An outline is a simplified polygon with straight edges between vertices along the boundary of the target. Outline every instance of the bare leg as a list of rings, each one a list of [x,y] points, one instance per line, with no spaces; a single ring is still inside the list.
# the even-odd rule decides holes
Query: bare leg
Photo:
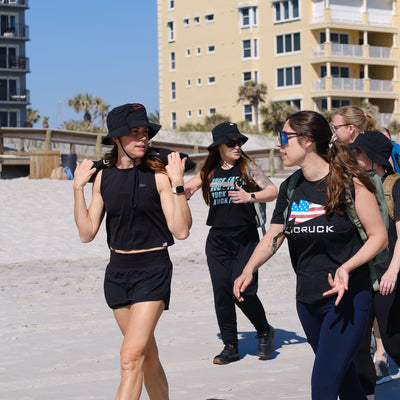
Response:
[[[149,302],[138,303],[132,306],[114,310],[114,314],[120,328],[124,336],[123,343],[121,349],[121,382],[117,393],[116,400],[138,400],[141,394],[144,377],[144,368],[149,369],[149,365],[153,365],[151,361],[147,362],[146,358],[149,354],[149,359],[159,363],[155,345],[154,330],[164,308],[164,301],[155,301]],[[153,386],[153,380],[165,378],[161,383],[155,383],[166,389],[166,394],[162,397],[154,397],[154,399],[168,400],[168,385],[166,381],[165,374],[160,374],[145,380],[150,382],[145,385]]]

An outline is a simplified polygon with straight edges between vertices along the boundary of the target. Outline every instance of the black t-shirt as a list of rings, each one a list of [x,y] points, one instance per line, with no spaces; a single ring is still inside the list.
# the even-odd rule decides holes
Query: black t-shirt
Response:
[[[381,263],[375,265],[377,277],[379,281],[387,269],[393,256],[394,250],[396,244],[397,238],[397,233],[394,221],[389,217],[389,227],[388,232],[389,246],[388,244],[389,252],[388,261]],[[394,203],[394,216],[395,220],[400,218],[400,180],[395,182],[393,187],[392,192]],[[397,287],[399,286],[400,279],[400,275],[399,273]],[[382,183],[386,179],[387,175],[382,178]]]
[[[290,233],[287,237],[292,265],[297,275],[296,299],[306,303],[313,303],[326,297],[321,295],[331,288],[328,282],[328,272],[334,277],[336,269],[349,259],[362,247],[363,243],[355,227],[348,217],[346,213],[342,216],[333,216],[328,220],[324,210],[327,201],[326,186],[326,180],[312,182],[306,180],[302,174],[293,193],[289,207],[288,222],[288,229]],[[287,190],[288,178],[281,185],[271,223],[278,224],[285,224],[284,213],[287,206]],[[353,287],[368,280],[369,276],[368,263],[353,271],[350,275],[349,287]]]
[[[210,206],[207,221],[207,225],[217,228],[227,228],[251,225],[256,225],[254,205],[252,203],[234,204],[228,195],[228,191],[236,190],[235,184],[241,176],[241,172],[239,166],[235,165],[234,167],[228,170],[224,170],[219,166],[216,168],[215,173],[210,185]],[[242,188],[247,191],[247,187],[242,180]]]

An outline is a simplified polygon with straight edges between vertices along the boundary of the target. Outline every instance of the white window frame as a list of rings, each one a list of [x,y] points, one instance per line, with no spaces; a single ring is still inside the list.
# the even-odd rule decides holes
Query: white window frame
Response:
[[[177,82],[174,81],[170,82],[170,99],[171,101],[175,101],[176,99],[176,83]]]
[[[174,0],[170,0],[168,1],[169,5],[168,7],[170,7],[167,9],[171,10],[174,10]]]
[[[177,121],[176,112],[171,112],[171,127],[174,131],[175,130],[177,129]]]
[[[258,25],[258,6],[256,5],[249,4],[245,6],[238,6],[239,12],[239,25],[241,29],[257,27]],[[248,16],[244,17],[244,13],[245,9],[248,13]],[[245,23],[245,18],[248,19],[248,23]]]
[[[197,86],[201,86],[202,85],[201,80],[201,78],[197,78],[196,82],[197,84]]]
[[[198,15],[196,15],[193,17],[195,25],[199,25],[200,23],[200,16]]]
[[[278,35],[275,36],[275,54],[278,56],[289,54],[293,54],[300,53],[301,51],[301,33],[299,32],[292,32],[294,33],[289,33]],[[300,46],[298,50],[294,50],[295,39],[294,39],[297,34],[299,35],[299,46]],[[282,38],[282,47],[283,51],[279,53],[278,52],[278,38]],[[288,51],[286,48],[286,43],[287,45],[286,38],[290,36],[290,43],[292,50]]]
[[[206,23],[211,23],[215,22],[215,16],[214,12],[207,12],[209,13],[205,13],[204,16]]]
[[[190,49],[186,49],[186,57],[190,57],[191,55],[191,50]]]
[[[207,48],[207,54],[211,54],[215,53],[215,45],[208,45]]]
[[[190,18],[188,17],[184,17],[186,18],[183,18],[184,25],[185,27],[189,27],[190,25]]]
[[[175,71],[176,69],[176,61],[175,52],[170,52],[170,71]]]
[[[298,20],[300,19],[300,0],[282,0],[278,1],[273,1],[273,23],[275,24],[280,23],[284,23],[289,21]],[[297,2],[297,9],[298,15],[295,16],[294,13],[295,8],[294,7],[295,2]],[[287,4],[287,13],[285,16],[285,4]],[[278,6],[279,8],[279,20],[278,17]]]
[[[201,48],[199,47],[197,47],[196,52],[196,56],[200,56],[201,54]]]
[[[215,76],[209,76],[208,79],[208,85],[214,85],[216,84],[216,80]]]
[[[197,111],[197,115],[199,118],[202,117],[202,109],[198,109]]]
[[[294,87],[298,87],[302,85],[301,65],[294,65],[296,66],[291,66],[281,67],[276,69],[276,86],[278,89]],[[300,83],[295,83],[295,73],[296,69],[299,69],[300,73]],[[284,83],[283,85],[279,85],[279,71],[283,71],[283,79]],[[289,68],[291,71],[291,77],[292,83],[290,84],[287,83],[287,75]]]
[[[189,88],[191,87],[191,79],[187,79],[186,82],[186,87]]]
[[[242,40],[242,59],[245,60],[258,58],[258,39],[244,39],[246,40]],[[247,45],[247,41],[250,45],[249,47],[245,47],[245,42]],[[248,56],[245,55],[245,52],[249,52],[250,55]]]
[[[192,111],[191,110],[187,110],[187,118],[192,118]]]
[[[250,122],[251,123],[253,123],[253,110],[251,106],[252,105],[246,104],[243,107],[243,112],[244,120],[246,120]]]
[[[174,20],[168,20],[167,23],[168,38],[168,42],[174,42],[175,40],[175,25]]]
[[[216,107],[212,107],[208,109],[208,116],[216,115],[217,113]]]

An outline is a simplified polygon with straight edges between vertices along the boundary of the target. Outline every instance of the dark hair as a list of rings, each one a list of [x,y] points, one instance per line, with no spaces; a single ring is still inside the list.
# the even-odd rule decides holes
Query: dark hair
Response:
[[[221,158],[219,150],[219,145],[210,149],[208,155],[200,172],[202,192],[204,200],[208,206],[210,203],[210,198],[209,194],[210,184],[214,176],[216,168],[221,164]],[[241,174],[240,178],[244,180],[247,186],[250,191],[257,191],[257,185],[252,178],[248,175],[247,170],[248,163],[252,160],[240,149],[240,158],[236,161],[236,165],[240,167]]]
[[[328,123],[322,115],[313,111],[300,111],[288,117],[286,121],[293,130],[302,133],[316,144],[316,151],[318,155],[329,163],[329,172],[327,178],[327,196],[326,213],[328,217],[334,214],[339,215],[344,215],[344,210],[343,205],[347,205],[346,194],[346,187],[354,191],[353,178],[358,179],[370,192],[375,193],[376,189],[367,172],[359,166],[355,157],[348,146],[339,140],[331,143],[332,136],[332,132]],[[302,136],[298,140],[304,140]]]

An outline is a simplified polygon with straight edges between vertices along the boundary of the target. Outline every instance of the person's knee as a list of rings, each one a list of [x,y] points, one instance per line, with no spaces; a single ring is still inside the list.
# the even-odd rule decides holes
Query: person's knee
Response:
[[[132,373],[136,371],[142,370],[145,358],[144,352],[139,349],[128,349],[122,348],[120,354],[120,363],[122,372]]]

